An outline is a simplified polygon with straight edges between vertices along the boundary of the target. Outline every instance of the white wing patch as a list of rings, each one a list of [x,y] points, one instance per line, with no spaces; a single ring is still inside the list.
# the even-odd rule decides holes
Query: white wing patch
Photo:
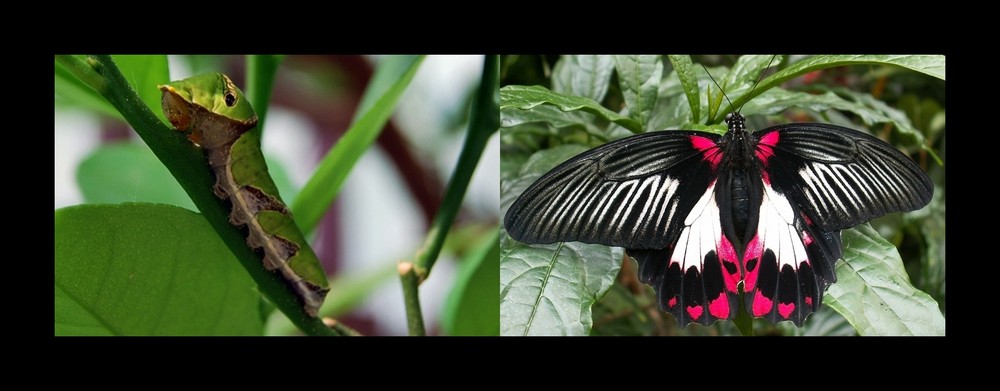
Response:
[[[759,213],[759,221],[756,235],[748,247],[744,258],[746,271],[744,290],[752,296],[750,308],[754,316],[758,317],[771,312],[775,303],[774,287],[757,287],[763,262],[767,261],[766,253],[770,250],[778,267],[769,271],[778,273],[787,272],[797,273],[803,264],[810,265],[806,249],[813,239],[806,232],[796,228],[797,216],[787,198],[776,192],[769,186],[764,186],[764,193]],[[787,319],[795,310],[795,303],[778,303],[778,314]],[[776,284],[778,277],[766,279]]]
[[[703,260],[710,251],[716,251],[719,246],[719,241],[722,235],[719,223],[720,215],[718,205],[715,201],[715,182],[713,182],[686,217],[684,223],[685,227],[680,234],[671,257],[671,262],[680,264],[682,273],[694,265],[700,272],[704,270]]]

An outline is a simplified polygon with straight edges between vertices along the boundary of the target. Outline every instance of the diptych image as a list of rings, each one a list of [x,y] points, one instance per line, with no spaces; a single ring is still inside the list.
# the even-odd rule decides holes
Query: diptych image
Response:
[[[543,336],[800,336],[945,335],[945,56],[937,55],[113,55],[55,55],[54,336],[437,336],[520,337]]]

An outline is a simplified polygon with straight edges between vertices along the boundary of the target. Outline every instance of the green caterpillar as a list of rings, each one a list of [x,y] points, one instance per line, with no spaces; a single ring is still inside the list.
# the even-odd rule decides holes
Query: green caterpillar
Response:
[[[307,313],[315,317],[329,288],[325,273],[318,259],[292,218],[269,174],[260,147],[258,134],[248,131],[257,125],[257,115],[244,95],[226,75],[213,72],[161,85],[163,111],[175,129],[187,133],[189,140],[203,149],[216,177],[216,182],[213,188],[215,195],[231,202],[230,223],[247,229],[247,244],[262,255],[263,265],[270,271],[277,270],[299,297]]]

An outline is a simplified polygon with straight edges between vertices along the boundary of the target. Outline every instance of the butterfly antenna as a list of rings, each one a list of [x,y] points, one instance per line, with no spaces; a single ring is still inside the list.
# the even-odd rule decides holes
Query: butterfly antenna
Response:
[[[699,63],[703,68],[709,76],[715,85],[716,84],[730,105],[730,109],[731,111],[734,106],[731,101],[728,97],[724,90],[714,78],[708,70],[707,67],[705,67],[703,63],[699,62]]]
[[[751,89],[751,90],[747,96],[752,95],[756,87],[763,78],[766,71],[771,65],[776,57],[776,55],[773,55],[767,66],[763,69],[758,79],[754,84]],[[741,112],[744,104],[750,99],[746,99],[741,105],[737,113]]]

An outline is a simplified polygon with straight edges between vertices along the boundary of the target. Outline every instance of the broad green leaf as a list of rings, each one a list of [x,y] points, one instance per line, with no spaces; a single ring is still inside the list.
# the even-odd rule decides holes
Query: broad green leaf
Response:
[[[589,98],[597,102],[602,102],[608,90],[614,65],[614,57],[607,55],[563,55],[553,68],[552,83],[552,90],[557,93]]]
[[[158,85],[169,82],[169,75],[167,59],[166,55],[113,55],[112,58],[124,77],[136,92],[141,99],[160,120],[166,123],[166,119],[161,109],[162,92],[158,89]]]
[[[623,252],[620,248],[572,242],[543,245],[527,245],[511,239],[504,230],[500,254],[500,335],[589,335],[593,320],[591,307],[612,285],[621,265]]]
[[[151,204],[126,204],[122,205],[83,205],[55,210],[55,335],[261,335],[263,328],[259,308],[259,294],[254,283],[202,216],[179,207]]]
[[[558,107],[561,111],[568,112],[580,110],[595,115],[599,118],[618,124],[634,133],[641,133],[643,129],[639,122],[631,118],[619,114],[605,108],[597,102],[590,99],[576,96],[564,95],[553,92],[544,87],[538,86],[528,86],[510,85],[500,88],[500,98],[501,122],[507,116],[511,116],[515,110],[531,110],[540,105],[552,105]]]
[[[643,131],[652,130],[648,128],[653,108],[656,106],[658,88],[662,77],[663,67],[661,56],[657,55],[616,55],[614,60],[620,86],[629,115],[638,122]]]
[[[455,282],[446,300],[442,313],[442,327],[446,335],[458,335],[495,336],[499,334],[499,299],[496,284],[499,279],[499,261],[500,257],[499,240],[499,231],[497,228],[492,235],[488,235],[477,248],[470,252],[459,265]]]
[[[883,239],[868,223],[842,232],[844,262],[839,262],[836,267],[837,282],[829,287],[823,301],[845,317],[861,335],[945,335],[945,319],[936,302],[929,295],[912,287],[896,247]]]
[[[871,94],[854,91],[844,88],[836,88],[832,91],[841,96],[845,96],[853,100],[853,102],[869,110],[879,113],[886,118],[901,132],[910,136],[916,140],[917,145],[924,145],[924,137],[922,132],[914,127],[906,113],[901,110],[889,106],[884,102],[875,98]]]
[[[198,210],[189,197],[165,167],[145,145],[135,142],[124,142],[99,147],[80,163],[77,173],[77,180],[86,203],[104,203],[145,202],[175,205],[193,211]]]
[[[689,55],[670,55],[668,58],[673,66],[676,75],[686,96],[691,113],[691,122],[699,123],[700,117],[700,88],[698,83],[697,72]],[[658,98],[662,98],[662,95],[658,94]],[[657,106],[658,110],[661,107]]]
[[[811,72],[813,70],[836,66],[862,64],[881,64],[898,66],[922,73],[945,81],[945,55],[816,55],[796,62],[779,73],[791,73],[799,74]]]
[[[409,84],[423,60],[424,56],[389,56],[379,64],[362,99],[362,105],[356,113],[352,125],[321,161],[313,175],[291,205],[296,222],[307,236],[313,230],[339,192],[340,188],[355,164],[378,136],[394,110],[397,101]],[[373,99],[369,95],[379,97]]]

